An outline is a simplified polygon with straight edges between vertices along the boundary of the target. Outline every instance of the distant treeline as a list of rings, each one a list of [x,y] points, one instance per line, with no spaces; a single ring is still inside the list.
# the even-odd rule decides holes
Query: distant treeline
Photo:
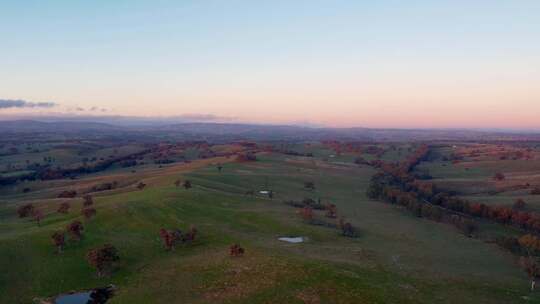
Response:
[[[435,195],[433,183],[419,182],[411,172],[417,164],[427,159],[430,151],[428,146],[422,145],[411,155],[404,161],[397,164],[386,163],[380,161],[374,164],[382,170],[373,176],[367,191],[368,198],[379,199],[406,207],[407,210],[416,216],[422,217],[441,222],[449,223],[454,225],[467,236],[472,236],[477,229],[476,223],[468,216],[453,208],[453,200],[444,201],[438,204],[431,203]]]
[[[88,174],[102,171],[107,169],[116,163],[120,163],[124,167],[128,164],[132,163],[139,157],[151,152],[153,149],[145,149],[145,150],[125,156],[109,159],[102,160],[93,165],[85,165],[74,168],[52,168],[50,165],[42,166],[34,172],[22,175],[10,177],[0,177],[0,185],[6,185],[13,184],[19,181],[28,180],[48,180],[59,179],[76,176],[82,174]]]

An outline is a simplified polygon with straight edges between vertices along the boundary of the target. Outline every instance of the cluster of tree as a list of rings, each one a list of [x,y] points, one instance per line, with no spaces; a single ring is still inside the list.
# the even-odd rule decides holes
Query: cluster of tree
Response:
[[[128,155],[119,157],[114,157],[100,161],[95,164],[91,166],[87,164],[74,168],[57,168],[55,169],[49,166],[44,167],[43,169],[38,171],[34,173],[36,179],[47,180],[55,179],[59,179],[71,176],[82,174],[86,174],[98,172],[103,171],[107,169],[111,166],[116,163],[121,163],[125,161],[136,160],[140,156],[145,155],[151,151],[147,149],[142,151]]]
[[[362,157],[359,156],[355,158],[354,163],[360,165],[371,165],[371,162],[369,162]]]
[[[432,183],[417,180],[411,173],[412,169],[429,155],[429,149],[426,145],[422,145],[403,162],[396,164],[388,164],[384,163],[381,167],[381,171],[373,176],[367,191],[368,198],[377,199],[381,199],[393,204],[397,204],[403,206],[415,216],[452,224],[466,235],[471,236],[477,231],[478,227],[470,215],[464,213],[466,201],[451,196],[445,193],[439,192]]]
[[[116,181],[112,181],[114,182],[107,182],[92,186],[90,189],[90,192],[97,192],[111,190],[112,190],[118,187],[118,182]]]
[[[197,229],[192,225],[187,232],[183,233],[180,229],[169,230],[162,228],[160,229],[159,234],[160,237],[166,250],[175,250],[176,245],[188,243],[194,241],[196,237],[197,233]]]
[[[44,217],[44,213],[40,210],[36,208],[35,208],[33,204],[29,203],[21,206],[17,209],[17,213],[20,219],[21,218],[32,217],[32,218],[38,225],[39,226],[41,225],[41,221]]]
[[[344,217],[340,217],[337,225],[318,219],[315,216],[314,209],[308,204],[303,204],[303,207],[297,212],[304,222],[313,225],[317,225],[329,227],[336,228],[340,229],[343,236],[350,237],[356,237],[357,235],[356,230],[351,223],[345,221]],[[325,205],[318,203],[320,205],[324,207],[320,210],[325,210],[325,217],[334,219],[337,218],[337,209],[336,205],[329,203]],[[297,207],[298,205],[296,204],[291,206]],[[290,203],[287,204],[291,205]]]
[[[417,180],[409,173],[414,166],[425,157],[428,152],[424,148],[420,148],[413,156],[408,159],[406,165],[383,164],[381,172],[373,176],[367,192],[368,196],[372,198],[382,198],[391,202],[406,205],[417,214],[422,214],[417,210],[421,210],[424,204],[430,204],[441,208],[442,212],[447,215],[447,213],[454,214],[464,217],[480,217],[495,221],[502,224],[512,225],[521,229],[536,233],[540,233],[540,214],[535,212],[527,212],[523,210],[526,205],[523,200],[517,200],[512,207],[496,206],[489,206],[482,203],[475,203],[464,199],[458,198],[436,188],[433,183]]]
[[[284,201],[284,204],[291,206],[295,208],[300,208],[309,207],[312,209],[319,210],[323,210],[325,209],[325,205],[321,203],[320,199],[316,201],[310,198],[305,198],[301,201],[289,200]]]
[[[520,256],[520,265],[528,275],[531,281],[531,292],[535,289],[536,280],[540,278],[540,262],[539,258],[540,250],[540,238],[531,234],[526,234],[518,238],[511,236],[500,237],[496,239],[496,243],[500,246],[517,255]]]
[[[32,171],[25,174],[18,175],[4,176],[0,177],[0,185],[8,185],[27,180],[31,181],[36,180],[48,180],[59,179],[76,176],[76,175],[93,173],[103,171],[107,169],[114,164],[118,163],[122,166],[127,166],[136,165],[136,159],[152,151],[152,149],[147,149],[129,155],[118,157],[111,156],[109,159],[100,158],[99,161],[92,165],[85,162],[80,166],[72,168],[62,168],[58,166],[54,167],[49,163],[42,165],[38,163],[27,165],[27,170]]]
[[[83,226],[81,222],[76,220],[66,226],[66,231],[56,231],[52,234],[51,238],[54,245],[57,249],[57,253],[62,253],[65,246],[65,236],[66,232],[71,235],[73,241],[80,241],[82,237],[82,231],[84,230]]]
[[[34,204],[29,203],[21,206],[17,209],[17,211],[19,218],[23,218],[28,217],[32,215],[35,209],[33,205]]]
[[[137,160],[132,159],[128,159],[130,160],[127,160],[119,162],[119,166],[123,168],[132,167],[137,165],[138,164]]]
[[[255,153],[251,152],[245,152],[247,153],[242,153],[238,154],[237,159],[238,161],[243,162],[252,161],[256,161],[257,159]]]
[[[437,221],[451,224],[458,228],[465,235],[471,237],[479,228],[472,218],[463,215],[433,204],[425,200],[421,199],[417,193],[413,191],[404,191],[399,187],[394,185],[380,184],[381,176],[379,175],[373,177],[369,188],[368,189],[368,196],[375,199],[381,199],[393,204],[397,204],[406,208],[409,212],[415,216]]]
[[[100,277],[112,268],[113,263],[119,259],[118,252],[116,248],[108,243],[100,247],[92,249],[87,253],[86,258],[87,262],[93,267],[96,268],[98,276]],[[66,233],[70,235],[72,240],[77,242],[81,240],[84,229],[83,223],[78,220],[74,220],[66,226],[65,231],[55,231],[51,236],[52,243],[56,248],[58,254],[62,253],[66,243]],[[88,219],[96,214],[96,210],[90,207],[93,203],[92,197],[89,195],[85,195],[84,200],[82,214]],[[59,208],[59,212],[65,210],[69,210],[69,204],[65,203],[62,203]],[[25,205],[24,211],[21,210],[24,216],[27,212],[27,210],[33,210],[33,207],[29,207]]]
[[[322,141],[323,145],[332,149],[335,151],[336,155],[340,155],[344,152],[361,154],[364,153],[374,155],[378,158],[381,158],[386,151],[386,149],[378,145],[373,144],[368,142],[354,142],[326,141]],[[396,149],[393,145],[391,148]]]
[[[304,153],[292,150],[273,150],[273,152],[281,153],[287,155],[295,156],[312,157],[314,156],[313,153],[309,152],[306,152]]]
[[[216,157],[216,153],[213,151],[209,149],[205,149],[205,150],[199,152],[198,157],[200,159],[204,159]]]
[[[59,193],[57,197],[60,198],[73,198],[77,195],[77,191],[73,190],[65,190],[60,193]]]
[[[175,161],[175,160],[167,158],[160,158],[162,159],[158,159],[154,160],[154,164],[167,164],[174,163]]]

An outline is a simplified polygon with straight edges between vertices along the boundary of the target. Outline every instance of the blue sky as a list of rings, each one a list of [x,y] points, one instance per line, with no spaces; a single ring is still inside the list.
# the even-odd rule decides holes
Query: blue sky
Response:
[[[304,122],[341,125],[408,127],[434,126],[449,127],[540,127],[531,114],[540,114],[540,1],[265,1],[89,1],[1,1],[0,8],[0,99],[23,99],[32,102],[53,101],[63,106],[49,111],[69,112],[76,108],[106,108],[110,113],[132,115],[158,115],[209,114],[247,121],[262,121],[282,123]],[[20,108],[0,113],[11,115]]]

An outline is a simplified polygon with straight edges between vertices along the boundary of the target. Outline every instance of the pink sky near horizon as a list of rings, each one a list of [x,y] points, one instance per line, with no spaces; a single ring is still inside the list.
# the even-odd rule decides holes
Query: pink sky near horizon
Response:
[[[49,5],[38,1],[29,6],[14,1],[0,9],[0,37],[10,47],[0,48],[0,100],[25,100],[31,102],[55,102],[59,106],[48,109],[27,108],[17,109],[0,108],[0,118],[39,114],[155,116],[210,115],[232,122],[321,125],[336,127],[418,128],[505,128],[540,129],[540,24],[538,17],[540,2],[535,0],[513,1],[434,1],[420,0],[411,2],[319,1],[274,1],[266,3],[247,1],[194,1],[182,2],[165,0],[158,3],[150,1],[65,2]]]

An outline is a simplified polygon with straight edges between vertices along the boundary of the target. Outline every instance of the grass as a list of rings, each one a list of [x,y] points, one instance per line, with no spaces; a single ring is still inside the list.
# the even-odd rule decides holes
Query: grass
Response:
[[[118,292],[110,303],[292,303],[519,303],[525,295],[536,301],[538,296],[527,291],[527,278],[516,266],[513,258],[491,244],[463,237],[450,226],[412,217],[392,206],[368,200],[363,193],[374,170],[343,161],[321,161],[322,157],[308,158],[261,153],[257,162],[243,163],[227,162],[223,159],[195,161],[187,165],[173,165],[139,170],[132,175],[150,185],[142,191],[133,191],[104,193],[95,198],[96,217],[85,222],[84,239],[80,242],[69,242],[63,255],[56,255],[49,236],[77,217],[82,204],[81,199],[73,200],[71,214],[61,215],[53,213],[59,201],[46,196],[52,189],[41,189],[35,193],[37,199],[42,193],[46,197],[34,203],[51,213],[39,228],[28,220],[14,217],[15,207],[25,202],[23,197],[14,196],[0,206],[0,303],[28,303],[35,297],[45,297],[72,290],[85,289],[112,283],[118,286]],[[295,214],[296,210],[281,203],[285,199],[301,199],[305,197],[319,198],[337,204],[339,214],[343,215],[359,229],[361,237],[354,239],[344,238],[334,229],[304,224]],[[121,259],[111,277],[99,278],[83,259],[87,251],[104,243],[113,243],[119,250]],[[167,252],[162,248],[158,235],[160,227],[186,229],[195,223],[201,235],[192,245],[181,246],[173,252]],[[245,196],[246,189],[259,190],[267,186],[276,192],[273,200],[262,196]],[[246,256],[239,258],[228,258],[228,245],[239,242],[246,250]],[[299,235],[308,237],[308,242],[294,245],[277,241],[277,236]],[[172,184],[177,178],[190,179],[194,186],[190,191]],[[303,183],[308,180],[315,182],[315,191],[304,190]],[[212,163],[225,163],[220,174]],[[72,181],[60,181],[53,188],[63,187]],[[103,174],[87,178],[108,178]]]

